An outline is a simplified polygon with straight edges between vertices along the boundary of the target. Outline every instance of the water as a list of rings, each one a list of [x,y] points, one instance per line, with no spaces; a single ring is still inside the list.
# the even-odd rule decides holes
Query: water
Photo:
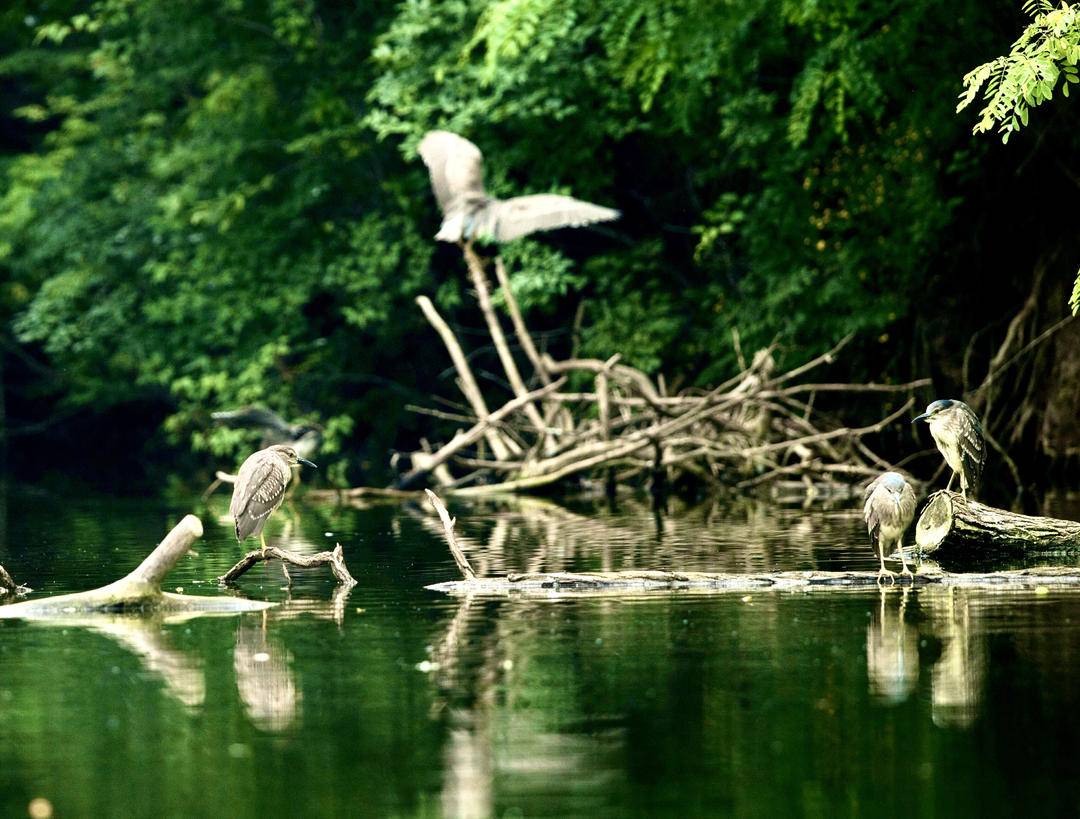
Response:
[[[258,568],[240,582],[241,594],[283,603],[266,614],[170,620],[109,616],[59,625],[0,621],[0,816],[25,816],[31,799],[47,798],[58,816],[824,816],[1076,814],[1080,720],[1080,593],[945,591],[727,595],[672,593],[615,598],[458,600],[423,590],[424,584],[454,578],[455,570],[430,510],[419,504],[376,504],[365,508],[301,505],[293,519],[282,509],[270,526],[270,541],[312,552],[340,540],[359,586],[342,595],[323,571],[296,572],[292,592],[283,591],[279,570]],[[466,549],[480,571],[671,567],[733,571],[875,567],[858,515],[844,509],[805,511],[742,503],[671,509],[663,517],[632,503],[614,512],[523,499],[503,505],[452,505]],[[109,581],[136,564],[174,521],[194,508],[206,524],[206,536],[165,583],[188,593],[222,594],[212,581],[238,557],[220,496],[209,505],[62,496],[10,486],[0,500],[0,563],[42,595],[84,589]],[[1075,497],[1058,503],[1056,514],[1077,513]]]

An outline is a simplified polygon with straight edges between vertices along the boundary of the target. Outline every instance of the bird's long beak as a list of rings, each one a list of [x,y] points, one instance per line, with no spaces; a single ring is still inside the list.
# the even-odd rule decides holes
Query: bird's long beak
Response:
[[[298,456],[297,459],[298,463],[317,469],[317,465],[311,461],[304,458]]]
[[[911,423],[914,424],[921,420],[925,420],[929,417],[929,413],[924,413],[911,420]]]

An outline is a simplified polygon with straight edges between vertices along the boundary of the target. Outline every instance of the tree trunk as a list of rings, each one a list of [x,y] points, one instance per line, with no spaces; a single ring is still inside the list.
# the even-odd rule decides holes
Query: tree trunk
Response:
[[[950,550],[987,552],[998,551],[1029,552],[1080,551],[1080,522],[1016,514],[964,499],[962,495],[946,491],[939,491],[930,497],[918,521],[916,528],[916,543],[924,552],[946,547]]]

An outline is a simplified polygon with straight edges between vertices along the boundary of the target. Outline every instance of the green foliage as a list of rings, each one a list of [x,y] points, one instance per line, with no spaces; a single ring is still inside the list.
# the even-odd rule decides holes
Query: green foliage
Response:
[[[1024,10],[1032,19],[1006,55],[1000,56],[973,69],[963,79],[965,89],[956,108],[957,113],[972,104],[982,88],[985,105],[979,113],[980,119],[973,128],[973,133],[988,132],[996,127],[1004,143],[1008,142],[1010,135],[1029,124],[1029,110],[1052,99],[1055,88],[1059,88],[1063,97],[1068,97],[1070,85],[1080,82],[1077,65],[1080,61],[1080,4],[1062,2],[1057,7],[1049,0],[1025,0]],[[1074,315],[1080,313],[1080,273],[1077,274],[1070,304]]]
[[[319,0],[99,0],[88,7],[23,4],[0,13],[5,110],[28,137],[0,157],[0,303],[6,325],[53,364],[69,406],[101,408],[147,399],[167,405],[171,439],[230,458],[254,442],[251,434],[211,426],[210,411],[245,403],[263,403],[289,417],[323,423],[330,450],[357,451],[376,470],[389,447],[411,445],[402,406],[440,388],[441,356],[415,356],[415,341],[429,332],[413,303],[416,293],[430,293],[453,322],[479,326],[458,254],[431,241],[439,218],[415,147],[426,130],[440,126],[465,134],[484,150],[487,187],[498,196],[557,190],[621,208],[624,219],[608,227],[510,243],[503,251],[518,300],[544,324],[568,329],[582,304],[581,352],[705,382],[730,374],[732,327],[750,350],[778,339],[803,358],[854,330],[879,341],[914,321],[934,271],[963,255],[949,232],[980,163],[937,86],[993,42],[999,27],[985,3],[869,0],[715,3],[708,0],[399,0],[345,6]],[[1056,41],[1073,35],[1060,10],[1035,9],[1044,35],[1027,38],[1064,75],[1073,55]],[[872,349],[851,367],[876,366]]]
[[[1069,97],[1069,85],[1079,82],[1077,64],[1080,60],[1080,5],[1064,3],[1057,7],[1047,0],[1027,0],[1024,10],[1034,18],[1013,45],[1008,55],[1000,56],[973,69],[963,79],[965,89],[955,110],[961,111],[973,102],[984,87],[983,98],[986,102],[972,133],[988,132],[996,127],[1006,144],[1013,132],[1028,124],[1029,110],[1051,99],[1060,79],[1061,95]]]

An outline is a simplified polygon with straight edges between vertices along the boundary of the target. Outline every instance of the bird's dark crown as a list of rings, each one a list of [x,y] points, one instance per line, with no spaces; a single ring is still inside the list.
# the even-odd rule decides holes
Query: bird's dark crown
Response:
[[[950,408],[960,402],[958,402],[952,399],[940,399],[934,401],[926,407],[926,415],[932,415]]]

